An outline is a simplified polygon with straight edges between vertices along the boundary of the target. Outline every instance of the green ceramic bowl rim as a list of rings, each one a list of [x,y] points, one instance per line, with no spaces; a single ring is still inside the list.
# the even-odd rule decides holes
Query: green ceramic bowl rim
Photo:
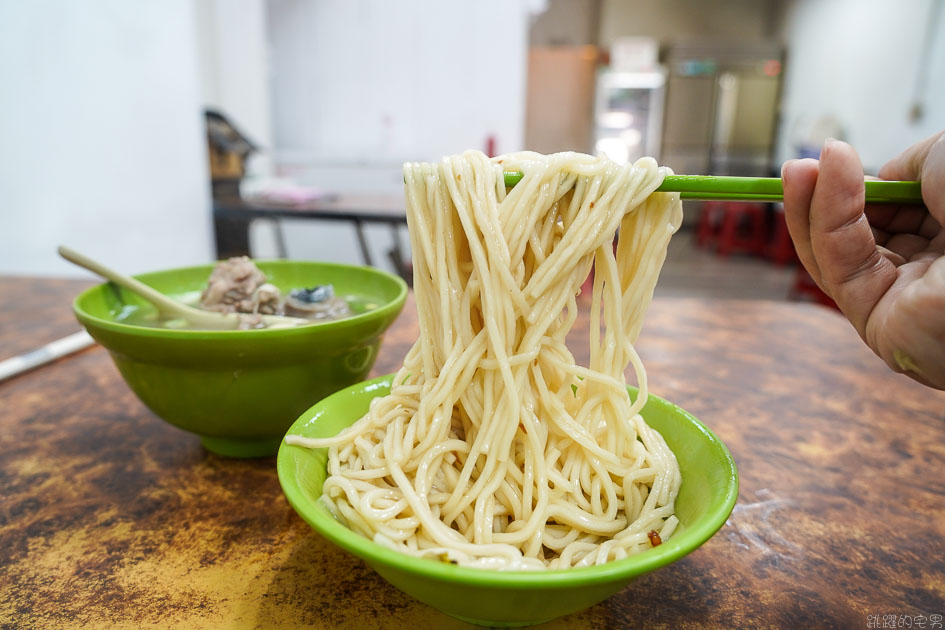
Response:
[[[398,276],[374,267],[308,260],[252,260],[256,263],[265,266],[289,266],[307,264],[343,270],[354,270],[363,271],[394,284],[399,288],[397,296],[375,309],[343,319],[290,328],[239,330],[201,330],[161,328],[131,325],[101,318],[88,313],[81,305],[95,291],[102,290],[111,283],[107,282],[92,287],[79,294],[73,302],[74,313],[83,324],[89,324],[99,328],[116,332],[156,338],[223,339],[236,335],[244,339],[288,336],[309,333],[315,330],[324,332],[339,331],[364,322],[397,314],[406,300],[408,289],[406,282]],[[212,269],[214,263],[209,263],[137,274],[133,277],[146,283],[151,277],[167,274],[188,272],[200,269]]]
[[[277,457],[278,477],[286,497],[298,514],[321,535],[340,547],[368,561],[427,578],[459,584],[517,589],[571,587],[612,582],[643,574],[669,564],[695,550],[715,534],[727,520],[737,500],[739,483],[736,465],[726,445],[708,428],[685,410],[651,393],[648,397],[673,408],[699,431],[710,445],[721,450],[729,482],[722,500],[710,507],[696,525],[687,528],[658,547],[637,555],[595,566],[541,571],[504,571],[463,567],[412,556],[381,546],[349,529],[333,518],[327,510],[313,510],[294,477],[295,467],[290,465],[288,449],[300,449],[305,447],[289,445],[282,441]],[[287,434],[297,433],[296,427],[310,420],[316,408],[330,405],[333,398],[353,394],[352,389],[377,390],[379,385],[389,385],[394,375],[386,375],[347,388],[327,397],[305,412],[289,429]]]

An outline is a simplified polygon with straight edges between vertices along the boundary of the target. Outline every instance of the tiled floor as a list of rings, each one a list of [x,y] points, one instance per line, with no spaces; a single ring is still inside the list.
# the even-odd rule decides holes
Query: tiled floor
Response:
[[[691,231],[679,231],[671,241],[667,257],[654,294],[658,297],[699,297],[721,299],[753,299],[786,300],[796,272],[796,266],[778,267],[766,260],[757,257],[733,254],[727,258],[722,258],[709,249],[695,246],[695,233]]]

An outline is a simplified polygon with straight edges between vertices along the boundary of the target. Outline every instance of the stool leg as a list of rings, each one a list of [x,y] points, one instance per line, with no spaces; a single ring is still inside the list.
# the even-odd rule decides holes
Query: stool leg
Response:
[[[750,210],[751,214],[752,229],[751,238],[751,250],[753,254],[763,257],[766,253],[768,243],[767,236],[767,228],[765,220],[764,208],[760,205],[756,205]]]
[[[371,255],[367,242],[366,236],[364,232],[362,223],[358,218],[353,221],[359,246],[364,264],[368,266],[373,266],[373,263]]]
[[[283,259],[288,258],[286,245],[285,242],[284,232],[279,218],[273,218],[273,224],[274,234],[278,258]]]
[[[783,266],[794,261],[796,256],[791,238],[784,219],[783,214],[779,214],[776,219],[776,225],[770,255],[771,260],[778,266]]]
[[[714,223],[717,212],[717,204],[711,201],[703,202],[700,214],[696,239],[697,245],[703,246],[712,241],[714,237]]]
[[[718,240],[717,254],[722,257],[728,257],[737,245],[737,237],[739,216],[729,208],[724,208]]]

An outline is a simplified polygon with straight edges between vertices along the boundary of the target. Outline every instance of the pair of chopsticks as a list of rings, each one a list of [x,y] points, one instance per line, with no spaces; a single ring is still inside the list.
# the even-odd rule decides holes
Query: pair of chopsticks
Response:
[[[17,375],[78,351],[94,344],[94,340],[84,330],[52,342],[30,352],[10,358],[0,362],[0,382]]]
[[[781,178],[734,177],[729,176],[680,175],[668,175],[656,190],[663,192],[678,192],[683,200],[712,200],[778,202],[783,200],[783,187]],[[870,203],[909,204],[923,204],[920,181],[879,181],[865,180],[865,202]],[[522,179],[523,173],[515,171],[505,171],[504,176],[506,186],[511,188]]]

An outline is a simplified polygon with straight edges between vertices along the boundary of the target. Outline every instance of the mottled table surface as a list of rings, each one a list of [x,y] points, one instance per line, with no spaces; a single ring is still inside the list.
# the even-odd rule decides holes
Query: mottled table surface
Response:
[[[728,443],[739,466],[742,493],[730,519],[715,537],[684,560],[637,580],[617,595],[588,610],[544,625],[548,628],[711,627],[941,627],[945,607],[945,395],[891,373],[862,344],[839,314],[818,306],[757,301],[665,300],[654,302],[638,347],[648,368],[652,390],[690,410]],[[363,564],[320,538],[293,512],[280,491],[273,458],[246,461],[220,458],[203,450],[197,437],[165,424],[143,406],[122,381],[105,350],[97,346],[0,384],[0,628],[186,627],[257,628],[458,628],[467,626],[399,593]],[[77,330],[69,302],[89,281],[0,277],[0,360]],[[374,373],[392,372],[418,334],[412,300],[386,338]]]

